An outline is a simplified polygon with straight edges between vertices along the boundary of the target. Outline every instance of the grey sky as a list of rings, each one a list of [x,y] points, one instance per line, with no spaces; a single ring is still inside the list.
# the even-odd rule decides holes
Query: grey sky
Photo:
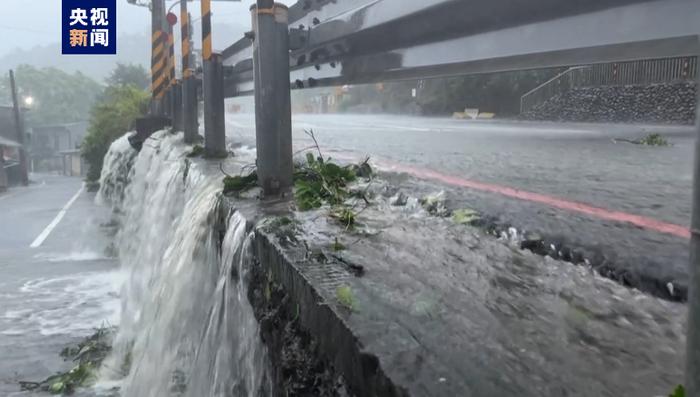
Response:
[[[61,0],[0,0],[2,4],[0,11],[0,39],[0,56],[7,54],[17,47],[28,49],[37,45],[55,44],[59,49],[61,36]],[[126,0],[117,0],[118,25],[117,29],[118,35],[133,33],[144,33],[150,31],[150,16],[147,8],[130,5]],[[212,6],[213,20],[214,24],[233,22],[239,25],[250,26],[250,18],[249,7],[255,0],[244,0],[239,3],[214,2]],[[200,6],[198,1],[189,5],[194,18],[199,16]],[[293,4],[294,0],[281,1],[287,4]],[[167,1],[166,7],[172,5],[175,1]],[[220,43],[214,43],[216,47],[226,47]]]

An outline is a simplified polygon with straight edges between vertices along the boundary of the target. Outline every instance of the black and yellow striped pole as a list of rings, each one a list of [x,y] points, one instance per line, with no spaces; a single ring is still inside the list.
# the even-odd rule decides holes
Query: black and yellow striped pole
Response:
[[[191,38],[190,19],[186,0],[180,1],[181,20],[182,59],[182,125],[184,132],[185,143],[192,144],[196,142],[198,135],[198,111],[197,82],[190,63],[191,55],[190,36]]]
[[[172,108],[173,101],[172,96],[173,72],[172,67],[174,63],[172,51],[173,49],[172,28],[166,14],[165,24],[163,28],[163,34],[165,38],[165,81],[164,108],[164,112],[171,118],[173,117]]]
[[[202,52],[203,60],[206,61],[210,60],[212,55],[211,15],[211,0],[202,0],[201,3],[202,36]]]
[[[226,157],[227,153],[225,141],[225,121],[223,67],[221,54],[213,54],[212,49],[211,14],[211,0],[201,0],[202,26],[203,81],[204,113],[204,140],[205,156],[210,157]]]
[[[168,64],[169,84],[168,95],[170,108],[169,109],[170,115],[172,119],[172,125],[175,131],[182,131],[182,95],[181,82],[176,77],[176,61],[175,52],[174,27],[177,23],[177,15],[169,12],[167,16],[168,28],[168,35],[169,57]]]
[[[152,101],[151,114],[158,116],[162,116],[164,112],[163,100],[167,86],[167,52],[166,48],[167,42],[167,38],[163,31],[164,5],[164,0],[153,0],[152,5],[152,42],[151,83]]]
[[[181,37],[182,67],[183,80],[192,75],[189,62],[191,49],[190,46],[190,19],[186,0],[182,0],[180,4]]]
[[[169,50],[168,59],[168,71],[169,87],[171,88],[175,83],[175,64],[174,39],[173,24],[168,23],[168,52]]]

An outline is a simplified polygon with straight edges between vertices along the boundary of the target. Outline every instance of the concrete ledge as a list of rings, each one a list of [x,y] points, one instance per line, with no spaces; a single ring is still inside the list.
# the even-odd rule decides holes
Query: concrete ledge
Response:
[[[304,254],[295,249],[283,248],[278,238],[263,227],[256,227],[255,250],[262,271],[270,275],[271,279],[282,286],[290,296],[295,305],[299,306],[299,322],[316,340],[323,355],[340,371],[353,393],[359,396],[407,396],[407,392],[395,386],[380,367],[378,358],[370,353],[362,351],[361,343],[348,327],[335,304],[327,299],[328,291],[342,284],[343,278],[352,277],[337,270],[326,271],[305,260]],[[323,281],[319,284],[312,280],[314,273],[326,273]]]

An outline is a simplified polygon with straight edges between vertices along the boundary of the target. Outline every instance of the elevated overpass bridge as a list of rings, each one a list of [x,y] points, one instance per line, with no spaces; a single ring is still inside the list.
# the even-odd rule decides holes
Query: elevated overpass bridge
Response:
[[[689,0],[558,1],[554,0],[521,1],[503,0],[480,2],[461,0],[302,0],[289,9],[290,44],[290,78],[293,88],[302,88],[408,79],[440,77],[474,73],[484,73],[656,58],[698,55],[700,28],[700,2]],[[252,38],[248,37],[238,41],[223,52],[224,64],[232,67],[227,86],[227,96],[250,94],[253,90]]]

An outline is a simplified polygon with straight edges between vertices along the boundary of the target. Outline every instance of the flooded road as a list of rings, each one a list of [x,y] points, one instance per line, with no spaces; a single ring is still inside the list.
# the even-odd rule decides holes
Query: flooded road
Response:
[[[595,257],[601,266],[613,265],[616,278],[634,285],[647,283],[649,289],[672,298],[666,285],[673,282],[675,295],[687,285],[688,235],[694,137],[692,127],[502,121],[473,121],[389,115],[329,115],[297,114],[293,118],[295,148],[300,149],[314,144],[304,133],[304,129],[313,129],[321,147],[332,156],[343,156],[359,159],[369,155],[381,167],[394,173],[413,176],[402,180],[407,192],[430,193],[444,189],[453,208],[470,208],[497,218],[502,223],[550,237],[559,245],[583,249],[591,260]],[[254,118],[248,114],[227,114],[227,132],[230,137],[254,145]],[[663,134],[673,146],[666,147],[648,147],[626,143],[614,143],[613,138],[638,139],[652,132]],[[593,207],[592,211],[579,211],[583,207]],[[628,224],[627,219],[641,220]]]
[[[0,258],[0,301],[0,396],[31,395],[19,390],[18,381],[39,381],[58,371],[72,368],[72,364],[64,362],[58,355],[63,348],[94,332],[94,328],[106,324],[118,324],[120,306],[118,293],[123,278],[114,259],[108,257],[109,238],[107,229],[101,226],[109,219],[108,214],[94,204],[94,194],[82,191],[82,181],[78,178],[44,175],[33,175],[33,184],[26,188],[15,188],[0,196]],[[66,209],[66,205],[75,197],[73,203]],[[62,211],[64,215],[54,222]]]
[[[124,138],[114,144],[104,164],[102,206],[94,205],[94,196],[83,191],[80,180],[47,176],[27,189],[16,189],[0,199],[2,223],[17,229],[3,228],[0,243],[3,277],[0,288],[4,303],[0,315],[0,362],[0,395],[17,396],[32,395],[18,391],[17,380],[40,380],[56,371],[70,368],[57,353],[104,323],[119,326],[113,350],[103,368],[125,368],[118,377],[111,371],[101,371],[98,385],[121,388],[123,396],[199,396],[231,395],[255,397],[273,395],[266,352],[247,295],[244,274],[254,263],[244,220],[236,213],[226,215],[227,225],[218,224],[221,214],[217,202],[222,176],[218,163],[185,158],[191,149],[181,145],[182,135],[157,134],[134,160]],[[681,381],[685,305],[662,300],[600,277],[586,267],[538,256],[475,229],[428,215],[417,204],[415,187],[430,190],[434,186],[406,184],[407,178],[373,184],[374,202],[357,220],[375,232],[363,237],[338,231],[322,212],[298,214],[312,243],[327,247],[340,235],[349,260],[364,265],[364,275],[343,277],[351,286],[360,309],[343,319],[369,353],[376,355],[391,378],[418,396],[487,395],[558,396],[661,396]],[[338,281],[324,278],[333,263],[324,263],[324,270],[300,266],[319,287]],[[232,172],[253,161],[251,150],[242,150],[223,168]],[[391,205],[388,193],[404,189],[411,197],[404,206]],[[106,227],[112,205],[119,209],[119,231]],[[344,141],[321,141],[331,157]],[[335,288],[323,296],[324,304],[335,304]],[[120,265],[105,255],[119,253]],[[128,187],[122,174],[131,168]]]

